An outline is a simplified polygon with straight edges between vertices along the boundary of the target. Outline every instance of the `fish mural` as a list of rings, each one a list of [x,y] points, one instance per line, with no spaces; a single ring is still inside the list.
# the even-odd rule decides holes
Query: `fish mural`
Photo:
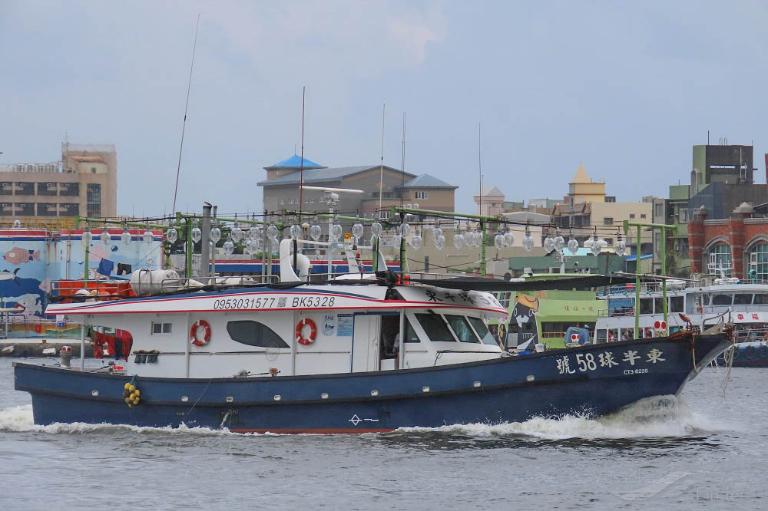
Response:
[[[40,251],[28,249],[16,246],[5,252],[2,258],[11,265],[17,266],[31,262],[40,260]]]
[[[20,310],[20,313],[26,317],[41,316],[43,312],[43,304],[44,296],[39,294],[34,294],[30,293],[17,296],[4,297],[6,307],[15,307]]]
[[[18,229],[11,234],[0,236],[0,302],[6,307],[16,307],[20,311],[12,316],[17,321],[22,320],[31,325],[45,327],[53,318],[45,318],[44,311],[48,304],[48,294],[54,291],[53,284],[56,280],[82,278],[84,271],[85,250],[79,232],[67,233],[47,232],[31,229]],[[104,244],[99,240],[90,242],[88,272],[92,278],[103,278],[117,273],[121,268],[159,268],[162,261],[162,242],[158,239],[151,242],[138,241],[129,243],[116,243]]]
[[[17,274],[20,268],[16,268],[13,272],[7,271],[9,270],[4,270],[0,271],[0,281],[13,280],[17,278]]]

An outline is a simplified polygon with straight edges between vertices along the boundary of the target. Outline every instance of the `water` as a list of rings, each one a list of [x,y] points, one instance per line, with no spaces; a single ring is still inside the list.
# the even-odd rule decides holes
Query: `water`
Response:
[[[521,423],[402,430],[394,433],[353,436],[275,435],[240,435],[201,429],[176,430],[111,426],[69,425],[33,426],[29,395],[13,391],[11,361],[2,358],[0,368],[0,509],[71,509],[87,507],[119,509],[438,509],[724,509],[768,509],[768,427],[767,370],[735,369],[723,395],[724,369],[709,369],[690,384],[679,400],[671,397],[644,402],[616,416],[593,420],[573,416],[556,420],[536,419]]]

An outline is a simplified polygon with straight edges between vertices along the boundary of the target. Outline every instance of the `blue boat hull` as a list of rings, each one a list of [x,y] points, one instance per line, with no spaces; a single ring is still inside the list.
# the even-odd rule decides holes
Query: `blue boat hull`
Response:
[[[733,359],[731,363],[733,367],[744,367],[763,368],[768,367],[768,348],[765,344],[749,343],[736,343],[733,355]],[[728,363],[725,359],[724,355],[717,356],[717,363],[720,365],[725,365]]]
[[[481,362],[400,371],[287,377],[191,379],[135,377],[97,373],[19,363],[15,364],[15,388],[31,393],[35,424],[86,422],[158,427],[177,426],[224,428],[240,432],[315,432],[322,433],[388,431],[401,427],[437,427],[450,424],[516,422],[539,416],[550,417],[576,413],[595,416],[613,412],[646,397],[679,393],[685,383],[725,348],[729,341],[722,335],[655,339],[651,341],[626,341]],[[129,408],[123,401],[123,385],[130,381],[142,391],[141,404]]]

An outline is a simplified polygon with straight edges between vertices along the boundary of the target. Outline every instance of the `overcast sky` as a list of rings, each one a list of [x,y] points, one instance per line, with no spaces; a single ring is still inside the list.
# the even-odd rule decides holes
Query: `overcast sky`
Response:
[[[385,163],[399,168],[401,117],[407,111],[407,171],[431,174],[459,186],[457,209],[474,210],[471,196],[477,192],[477,123],[482,123],[484,183],[498,186],[510,200],[562,196],[580,161],[594,179],[606,178],[608,192],[623,200],[639,200],[642,195],[666,195],[667,185],[688,180],[692,145],[726,137],[730,143],[754,144],[760,183],[765,179],[763,159],[767,106],[768,1],[451,1],[330,1],[159,1],[133,2],[0,0],[0,152],[0,163],[58,160],[65,133],[72,143],[112,143],[118,148],[120,213],[150,216],[170,211],[195,21],[201,15],[197,53],[182,167],[179,206],[196,211],[204,199],[218,204],[223,212],[260,210],[262,167],[290,156],[299,142],[301,87],[307,85],[305,156],[327,166],[375,164],[379,161],[382,104],[386,102]]]

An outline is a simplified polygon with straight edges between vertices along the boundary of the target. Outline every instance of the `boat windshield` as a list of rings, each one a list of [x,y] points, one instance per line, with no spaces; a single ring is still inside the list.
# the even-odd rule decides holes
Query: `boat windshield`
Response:
[[[420,324],[432,342],[455,342],[455,340],[442,317],[438,314],[418,313],[416,316]]]
[[[487,326],[483,320],[479,318],[473,317],[469,317],[468,319],[471,324],[474,328],[476,332],[480,337],[483,344],[493,345],[497,345],[496,339],[494,337],[490,332]]]
[[[465,316],[447,315],[445,317],[460,342],[473,343],[480,343],[480,339],[475,334]]]

